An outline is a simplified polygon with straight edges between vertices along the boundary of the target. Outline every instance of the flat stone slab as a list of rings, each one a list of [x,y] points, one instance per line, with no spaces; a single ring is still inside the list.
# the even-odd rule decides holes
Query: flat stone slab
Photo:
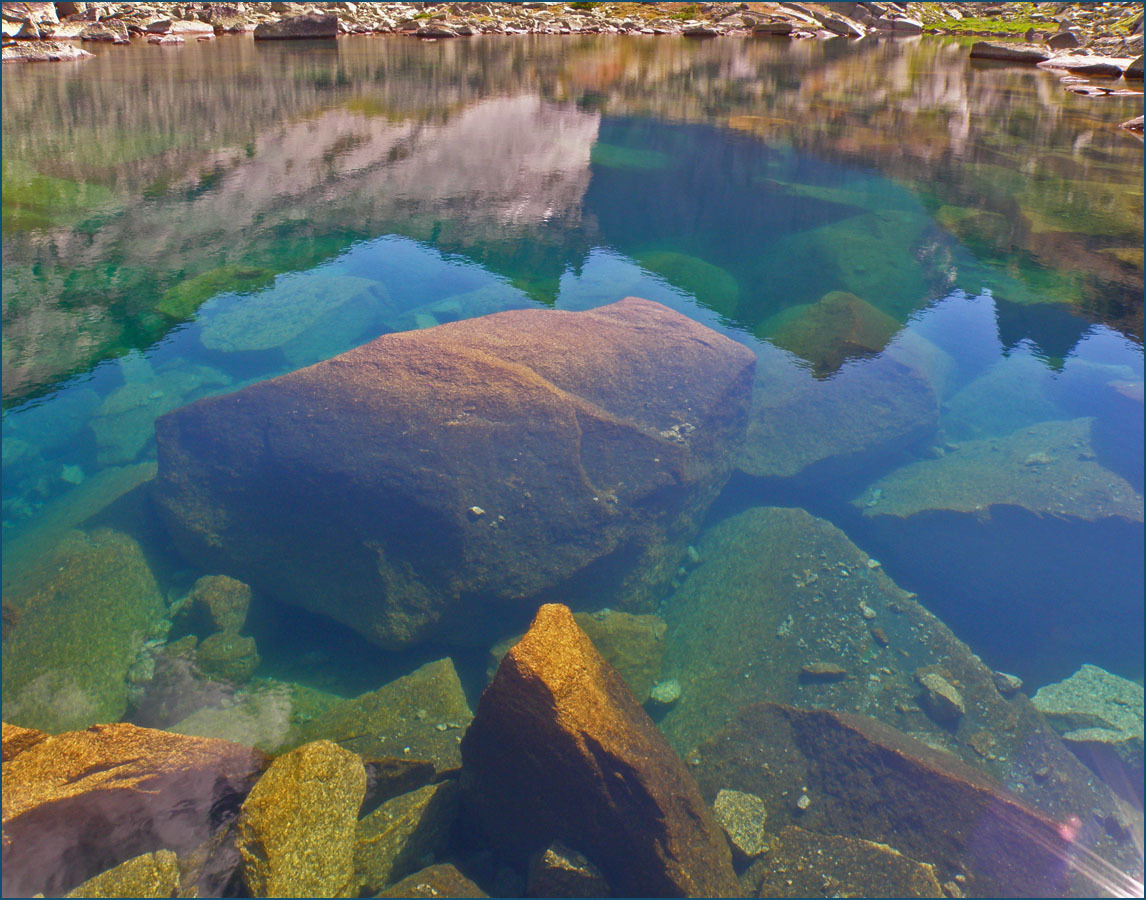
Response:
[[[93,57],[92,53],[72,44],[55,41],[20,41],[4,45],[2,51],[2,59],[4,63],[13,62],[47,62],[81,60]]]
[[[1092,522],[1115,517],[1138,523],[1143,522],[1143,498],[1124,478],[1098,464],[1093,446],[1091,417],[1072,420],[1035,423],[1006,436],[965,442],[939,459],[923,460],[896,470],[872,485],[852,503],[863,510],[864,517],[907,517],[926,511],[943,510],[989,516],[992,506],[1017,506],[1039,515],[1066,517]]]
[[[973,44],[969,58],[1033,64],[1038,64],[1050,58],[1053,51],[1042,45],[1018,43],[980,41]]]
[[[1037,65],[1042,68],[1067,71],[1075,74],[1117,78],[1132,64],[1133,58],[1115,58],[1073,54],[1051,57]]]

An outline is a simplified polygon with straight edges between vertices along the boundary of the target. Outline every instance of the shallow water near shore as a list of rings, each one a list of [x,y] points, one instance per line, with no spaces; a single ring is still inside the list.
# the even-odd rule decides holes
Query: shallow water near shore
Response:
[[[3,84],[3,527],[5,611],[4,721],[54,731],[119,717],[167,729],[205,710],[257,705],[243,736],[272,750],[332,707],[449,654],[473,709],[485,684],[491,638],[522,633],[528,614],[491,610],[472,641],[383,650],[344,625],[287,604],[257,584],[245,631],[259,648],[251,668],[213,700],[156,699],[139,667],[192,628],[172,622],[202,572],[177,552],[151,504],[156,419],[181,407],[321,362],[379,337],[517,309],[590,310],[631,295],[660,303],[748,347],[758,359],[746,444],[677,571],[639,611],[666,621],[663,676],[683,687],[682,702],[661,721],[682,756],[722,726],[733,710],[689,705],[690,689],[736,698],[881,711],[846,692],[798,693],[799,662],[895,668],[896,635],[879,608],[880,636],[823,661],[773,642],[835,636],[829,617],[800,619],[803,597],[862,606],[899,585],[993,669],[1022,677],[1028,695],[1089,663],[1141,684],[1143,676],[1143,170],[1141,142],[1115,125],[1141,113],[1142,97],[1077,97],[1046,71],[969,65],[964,46],[943,40],[842,42],[524,37],[430,43],[374,37],[270,45],[235,35],[208,45],[97,47],[92,61],[6,69]],[[719,635],[766,628],[738,660],[786,659],[796,670],[771,673],[759,692],[741,688],[749,670],[713,674],[703,620]],[[740,575],[714,576],[709,557],[737,572],[753,540],[794,549],[771,556],[759,580],[780,585],[758,603],[740,598]],[[97,593],[108,632],[89,635],[103,681],[60,689],[54,670],[91,666],[67,638],[94,627],[82,609]],[[910,734],[931,732],[888,700],[885,713]],[[802,557],[809,539],[830,548],[834,558]],[[806,510],[817,524],[775,513],[776,507]]]

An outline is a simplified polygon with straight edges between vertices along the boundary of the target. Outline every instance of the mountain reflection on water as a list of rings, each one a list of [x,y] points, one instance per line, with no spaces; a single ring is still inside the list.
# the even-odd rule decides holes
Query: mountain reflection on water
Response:
[[[1143,195],[1141,143],[1114,125],[1140,112],[1141,97],[1076,97],[1046,71],[969,65],[966,46],[941,40],[844,42],[522,37],[433,43],[364,37],[285,45],[228,36],[210,45],[102,47],[85,63],[6,70],[3,84],[4,720],[57,732],[118,719],[186,734],[228,737],[273,753],[324,736],[367,756],[429,751],[434,772],[457,770],[459,737],[496,662],[528,624],[535,595],[483,587],[488,576],[530,584],[603,534],[601,520],[658,509],[671,490],[633,497],[633,484],[678,456],[703,469],[689,445],[699,404],[675,406],[687,354],[590,336],[571,387],[540,312],[515,346],[537,375],[495,384],[421,349],[467,331],[468,320],[507,310],[591,310],[636,295],[665,323],[684,317],[738,341],[736,429],[674,528],[655,528],[545,588],[583,606],[576,619],[653,713],[676,753],[692,762],[703,788],[723,788],[720,754],[744,739],[740,708],[768,701],[868,715],[993,777],[1059,822],[1080,814],[1078,845],[1141,878],[1133,821],[1021,696],[1092,663],[1140,684],[1143,664]],[[405,351],[414,363],[346,404],[334,364],[268,383],[386,335],[373,349],[379,371]],[[497,435],[506,409],[527,409],[525,384],[557,410],[529,427],[568,468],[525,465]],[[769,823],[824,826],[829,791],[817,794],[809,817],[783,784],[750,780],[738,788],[770,797]],[[425,621],[384,640],[356,615],[375,595],[401,592]],[[581,446],[591,419],[618,445],[668,447],[620,474],[616,458]],[[541,469],[554,482],[528,528],[509,499]],[[854,834],[932,857],[925,814],[916,828]],[[615,347],[650,364],[636,384],[612,380]],[[308,402],[312,423],[338,418],[300,440],[292,425]],[[438,623],[433,603],[452,590],[458,605]],[[482,556],[506,534],[527,550]],[[956,718],[928,692],[955,690]],[[354,531],[385,518],[378,545]],[[1141,787],[1109,781],[1140,810]],[[1034,890],[1021,871],[998,891]],[[624,568],[656,557],[655,575]],[[360,399],[378,403],[362,428]],[[180,473],[198,453],[201,477]],[[432,452],[404,436],[431,434]],[[377,717],[361,727],[358,699]]]
[[[104,359],[147,346],[218,290],[256,289],[278,272],[308,268],[361,240],[398,233],[472,259],[544,302],[554,302],[561,273],[579,267],[591,247],[605,244],[641,259],[727,318],[753,330],[786,306],[813,301],[851,269],[851,290],[903,321],[947,280],[975,294],[985,284],[1000,298],[1019,303],[1064,303],[1141,340],[1142,204],[1134,140],[1109,126],[1134,108],[1126,99],[1095,101],[1068,94],[1047,73],[971,69],[960,45],[896,42],[865,45],[619,41],[609,47],[590,39],[425,45],[357,38],[303,53],[238,39],[172,53],[150,46],[99,54],[80,80],[49,66],[20,73],[4,86],[4,402],[8,406]],[[691,272],[668,252],[694,257],[728,271],[746,296],[731,299],[729,288],[696,289],[712,271]]]

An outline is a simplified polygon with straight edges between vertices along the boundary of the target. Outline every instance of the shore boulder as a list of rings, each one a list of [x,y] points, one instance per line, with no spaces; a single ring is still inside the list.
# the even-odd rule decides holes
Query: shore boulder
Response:
[[[254,30],[254,40],[324,39],[337,38],[339,18],[337,14],[312,13],[287,18],[274,22],[262,22]]]
[[[755,357],[746,348],[657,303],[631,298],[590,311],[517,310],[381,338],[326,362],[176,411],[157,422],[160,468],[155,496],[180,551],[204,570],[230,574],[281,599],[344,622],[382,646],[399,647],[432,638],[467,643],[494,638],[556,596],[573,605],[642,607],[671,578],[706,509],[727,480],[745,427]]]
[[[556,839],[576,848],[600,869],[619,896],[736,896],[739,892],[726,839],[693,779],[616,671],[605,662],[564,605],[543,605],[525,637],[507,653],[491,685],[484,691],[474,720],[462,741],[462,785],[493,844],[509,857],[523,860]]]

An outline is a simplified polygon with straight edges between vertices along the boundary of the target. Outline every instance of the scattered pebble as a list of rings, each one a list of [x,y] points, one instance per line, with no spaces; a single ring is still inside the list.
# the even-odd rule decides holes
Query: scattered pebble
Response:
[[[811,804],[811,800],[807,793],[802,793],[796,802],[796,807],[802,812],[807,810]]]
[[[882,564],[880,561],[873,558],[869,558],[866,564],[869,569],[873,569],[880,568]]]
[[[650,701],[658,706],[665,707],[675,704],[680,698],[682,690],[679,681],[674,678],[656,682],[650,692]]]
[[[861,601],[859,605],[859,609],[864,619],[869,620],[875,619],[877,614],[866,602]]]
[[[824,681],[830,681],[839,680],[845,677],[847,673],[846,669],[835,663],[818,661],[805,664],[800,668],[801,675],[807,678]]]
[[[485,515],[485,510],[479,506],[474,505],[468,508],[469,515],[474,519],[478,519]]]
[[[876,626],[871,629],[871,634],[873,638],[879,645],[884,647],[888,646],[890,642],[884,630],[880,626]]]

